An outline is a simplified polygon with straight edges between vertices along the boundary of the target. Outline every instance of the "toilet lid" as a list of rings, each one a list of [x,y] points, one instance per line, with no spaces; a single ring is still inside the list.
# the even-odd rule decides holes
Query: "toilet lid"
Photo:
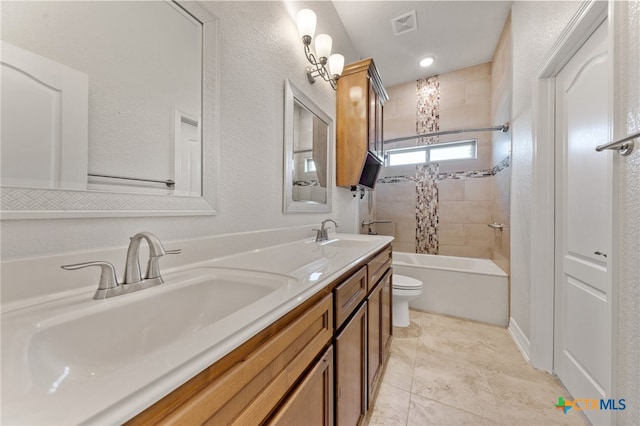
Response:
[[[393,274],[393,288],[410,290],[415,289],[422,288],[423,284],[422,281],[403,275]]]

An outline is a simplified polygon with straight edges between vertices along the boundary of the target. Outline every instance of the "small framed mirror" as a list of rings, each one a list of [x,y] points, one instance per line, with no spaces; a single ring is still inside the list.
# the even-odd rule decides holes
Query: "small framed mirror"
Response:
[[[321,212],[331,212],[332,187],[331,176],[331,170],[333,127],[333,120],[287,79],[285,85],[284,132],[284,196],[283,209],[284,213]]]

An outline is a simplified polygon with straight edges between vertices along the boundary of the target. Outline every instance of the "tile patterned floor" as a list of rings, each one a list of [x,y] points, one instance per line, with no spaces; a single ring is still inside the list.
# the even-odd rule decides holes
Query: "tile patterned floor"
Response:
[[[375,403],[365,422],[368,426],[480,425],[589,425],[581,413],[571,411],[565,414],[554,406],[560,396],[568,397],[568,393],[556,377],[536,370],[525,362],[506,329],[459,319],[420,312],[411,310],[411,326],[404,328],[394,328],[394,336],[390,356]]]

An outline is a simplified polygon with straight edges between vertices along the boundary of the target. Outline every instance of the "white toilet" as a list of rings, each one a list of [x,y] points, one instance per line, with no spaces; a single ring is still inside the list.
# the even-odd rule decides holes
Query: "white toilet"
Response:
[[[410,325],[409,310],[408,302],[418,296],[422,294],[423,288],[423,284],[420,280],[403,275],[393,274],[393,308],[392,306],[393,324],[394,327],[406,327]]]

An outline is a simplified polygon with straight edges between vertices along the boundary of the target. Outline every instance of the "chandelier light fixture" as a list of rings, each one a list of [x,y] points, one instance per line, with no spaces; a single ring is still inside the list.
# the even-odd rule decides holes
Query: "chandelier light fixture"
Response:
[[[311,9],[302,9],[297,14],[297,21],[298,31],[303,42],[305,55],[311,66],[306,67],[307,78],[312,85],[317,77],[321,77],[328,82],[335,91],[337,87],[337,81],[343,71],[344,63],[344,59],[343,55],[337,54],[331,54],[332,40],[330,36],[326,34],[320,34],[315,37],[315,55],[311,50],[310,46],[315,32],[316,22],[316,15]]]

